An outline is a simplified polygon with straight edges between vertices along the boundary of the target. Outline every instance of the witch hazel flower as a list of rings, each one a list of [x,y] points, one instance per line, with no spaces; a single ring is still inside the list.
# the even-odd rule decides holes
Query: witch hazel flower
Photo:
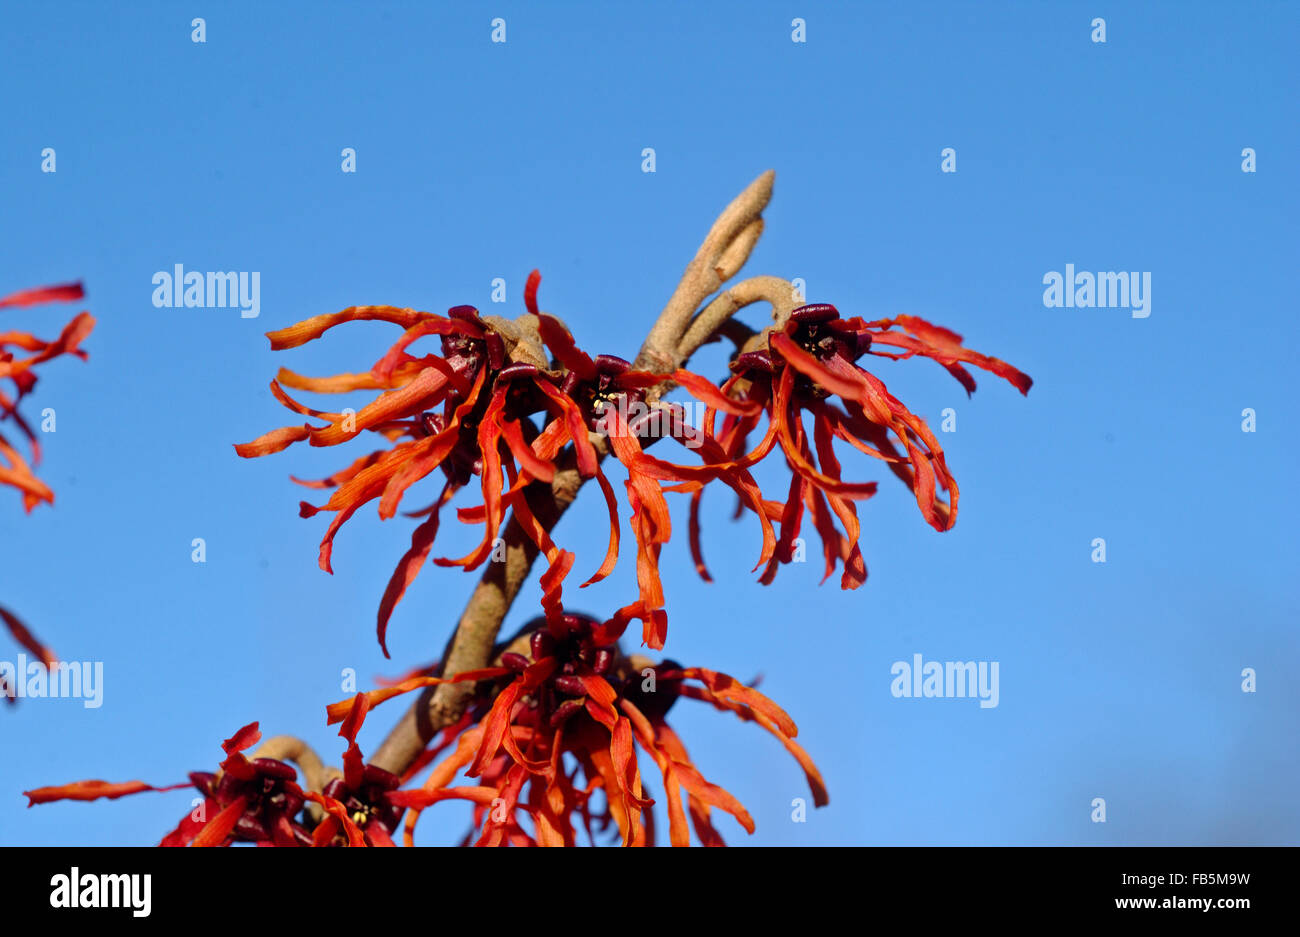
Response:
[[[499,655],[495,665],[450,677],[418,676],[328,706],[327,718],[347,744],[342,770],[324,769],[314,755],[295,745],[286,758],[244,753],[263,740],[258,723],[247,724],[221,744],[225,757],[215,771],[190,772],[188,782],[159,787],[140,781],[89,780],[25,791],[29,806],[193,789],[202,799],[158,845],[216,847],[245,843],[267,846],[389,846],[406,813],[404,840],[410,846],[422,811],[451,799],[473,803],[477,835],[465,839],[477,845],[574,845],[582,834],[591,842],[610,837],[627,846],[654,845],[654,797],[639,771],[638,750],[659,769],[671,845],[689,845],[692,833],[704,845],[724,845],[713,811],[730,814],[745,831],[754,833],[753,817],[730,793],[705,779],[667,719],[679,698],[695,699],[761,727],[779,740],[805,773],[816,807],[830,801],[818,769],[795,739],[799,731],[787,713],[757,690],[719,672],[622,655],[618,646],[622,625],[566,612],[531,622]],[[356,738],[371,708],[397,696],[452,681],[475,685],[474,706],[401,777],[365,760]],[[401,789],[417,773],[454,745],[419,787]],[[266,742],[259,751],[286,751],[277,742],[298,742],[283,736]],[[305,770],[309,785],[302,785],[290,758]],[[455,783],[461,772],[470,783]]]
[[[705,779],[666,718],[679,698],[692,698],[760,726],[779,740],[803,769],[817,807],[830,801],[819,771],[795,739],[798,729],[786,712],[755,689],[716,671],[622,656],[618,647],[621,625],[567,612],[557,619],[533,621],[498,655],[497,665],[456,676],[478,684],[475,704],[459,727],[455,750],[435,765],[421,787],[388,794],[390,803],[409,809],[405,837],[410,845],[421,812],[441,802],[459,800],[474,803],[474,834],[465,839],[477,845],[574,845],[581,834],[594,843],[607,829],[622,846],[654,845],[652,785],[640,774],[638,751],[660,770],[671,845],[690,845],[691,831],[705,845],[723,845],[712,811],[728,813],[748,832],[755,830],[751,815],[730,793]],[[329,721],[355,722],[373,707],[399,695],[447,681],[435,677],[418,677],[329,706]],[[454,783],[462,773],[467,783]]]
[[[270,390],[295,420],[235,449],[242,458],[261,457],[301,444],[328,449],[364,437],[376,442],[336,472],[318,480],[293,480],[324,495],[299,507],[302,517],[330,516],[318,551],[320,567],[331,573],[334,539],[357,510],[374,503],[382,520],[402,512],[417,523],[378,605],[377,635],[386,656],[390,616],[421,568],[430,565],[476,570],[500,560],[502,575],[486,570],[441,660],[326,708],[346,746],[341,769],[325,767],[304,741],[281,735],[244,754],[262,739],[256,722],[224,741],[222,763],[172,787],[93,780],[28,791],[29,804],[108,798],[190,787],[202,796],[161,845],[385,846],[413,841],[422,813],[450,800],[468,803],[474,820],[463,844],[565,846],[580,842],[654,845],[656,816],[666,816],[671,845],[721,845],[720,813],[752,833],[755,820],[731,793],[704,777],[672,724],[679,699],[700,702],[773,735],[801,769],[816,807],[828,803],[826,787],[789,714],[753,687],[720,672],[624,653],[619,643],[638,620],[642,645],[660,650],[667,639],[667,604],[660,572],[661,551],[674,532],[667,494],[689,495],[688,541],[698,570],[708,580],[701,549],[700,505],[707,486],[726,486],[763,532],[754,570],[764,584],[795,557],[805,523],[820,534],[828,579],[840,567],[842,588],[855,589],[866,580],[857,505],[876,494],[877,482],[846,479],[840,460],[844,445],[881,462],[911,490],[925,522],[943,532],[957,520],[958,487],[936,436],[864,364],[872,356],[895,360],[928,356],[972,392],[976,384],[967,366],[988,370],[1027,394],[1031,379],[1007,363],[963,347],[961,336],[915,317],[844,318],[829,304],[794,306],[789,282],[762,275],[722,288],[744,265],[761,232],[773,181],[770,171],[757,179],[719,216],[633,361],[583,350],[563,322],[538,306],[540,274],[533,270],[524,289],[525,313],[511,321],[457,305],[442,315],[391,306],[356,306],[269,333],[272,350],[293,349],[353,322],[383,322],[401,329],[396,341],[366,370],[314,378],[281,369]],[[635,541],[637,598],[603,620],[567,611],[563,587],[577,560],[551,533],[584,481],[600,487],[609,518],[608,547],[580,588],[610,577],[622,552],[624,512]],[[539,555],[542,616],[494,647],[500,626]],[[372,708],[415,692],[411,708],[367,762],[357,739]],[[454,513],[479,539],[463,557],[432,556],[445,511],[463,489],[477,499]],[[15,342],[36,354],[25,365],[3,357],[20,395],[30,390],[30,364],[76,348],[87,325],[77,319],[55,343]],[[701,345],[720,337],[737,344],[730,375],[719,385],[684,368]],[[770,458],[791,470],[784,501],[765,497],[750,470]],[[316,409],[297,399],[296,394],[373,394],[363,406]],[[731,316],[756,301],[771,304],[776,325],[758,333]],[[9,306],[71,296],[71,287],[9,296]],[[8,629],[33,652],[45,650],[17,619],[3,612]],[[664,398],[675,387],[687,391],[702,419]],[[674,443],[692,454],[679,465]]]
[[[158,787],[139,781],[114,783],[101,780],[89,780],[25,791],[29,807],[65,800],[82,801],[117,798],[144,792],[166,792],[192,787],[203,796],[203,803],[179,822],[176,828],[159,842],[163,846],[222,846],[236,840],[283,845],[309,844],[310,838],[293,818],[307,798],[295,782],[297,773],[293,767],[271,757],[248,759],[241,753],[262,738],[257,722],[241,728],[221,745],[226,756],[217,772],[192,772],[189,783]]]
[[[365,714],[365,699],[359,699],[354,718],[346,721],[339,734],[348,742],[342,774],[331,768],[321,790],[305,789],[298,782],[298,771],[283,758],[254,756],[250,758],[243,753],[263,739],[257,722],[244,726],[221,744],[225,757],[215,772],[191,771],[188,783],[157,787],[140,781],[118,782],[89,780],[25,791],[29,807],[61,801],[89,801],[118,798],[145,792],[166,792],[193,788],[203,799],[158,845],[165,847],[220,847],[242,843],[270,846],[392,846],[391,834],[397,827],[405,810],[387,798],[400,785],[400,778],[363,760],[354,736]],[[311,764],[317,761],[314,755],[297,749],[294,756]]]
[[[647,435],[676,439],[708,461],[727,461],[723,450],[691,429],[672,406],[645,403],[647,390],[675,382],[717,406],[747,413],[703,378],[681,370],[667,375],[636,371],[624,360],[610,355],[591,356],[579,349],[565,326],[536,305],[540,273],[531,273],[525,292],[527,314],[515,321],[480,316],[472,306],[453,307],[446,316],[387,306],[361,306],[313,318],[268,335],[274,350],[298,347],[347,322],[382,321],[400,325],[404,333],[367,372],[311,379],[282,368],[270,390],[290,411],[322,422],[287,425],[234,448],[242,458],[265,456],[302,442],[319,447],[341,445],[368,431],[388,442],[325,479],[297,483],[333,492],[322,506],[301,502],[301,516],[334,513],[320,546],[319,566],[331,573],[334,535],[366,503],[377,502],[380,519],[394,517],[409,489],[438,472],[442,489],[427,506],[409,513],[420,521],[383,594],[377,616],[377,638],[387,655],[387,627],[394,609],[432,552],[444,506],[477,477],[483,503],[457,510],[458,521],[484,527],[478,546],[460,558],[434,557],[433,564],[474,571],[493,559],[508,512],[547,559],[541,604],[550,616],[560,614],[563,583],[574,565],[574,554],[559,547],[529,505],[525,492],[532,483],[552,484],[561,470],[562,453],[570,453],[579,480],[597,479],[610,515],[610,538],[605,557],[583,586],[602,581],[616,567],[621,539],[618,496],[599,464],[609,451],[630,471],[627,487],[642,596],[626,614],[644,619],[646,644],[662,648],[666,622],[657,554],[672,532],[661,481],[698,484],[698,473],[644,457],[640,438]],[[313,392],[381,391],[377,398],[357,411],[328,412],[311,408],[291,397],[285,388]],[[744,469],[731,468],[705,476],[722,479],[758,510],[761,504],[757,485]],[[413,354],[418,342],[438,338],[441,353]],[[628,423],[618,417],[632,402],[646,413]],[[765,521],[765,554],[776,544],[770,525]]]
[[[858,363],[866,354],[897,360],[919,355],[937,361],[971,394],[977,385],[966,364],[990,371],[1027,394],[1033,380],[1007,363],[963,347],[958,334],[910,315],[867,322],[858,317],[843,319],[831,304],[812,304],[793,309],[784,325],[763,332],[758,348],[741,352],[731,363],[732,376],[721,386],[723,395],[752,406],[749,411],[724,413],[720,426],[715,409],[706,413],[706,431],[739,467],[753,466],[778,448],[792,471],[786,501],[773,504],[773,519],[780,522],[780,539],[759,581],[770,584],[780,564],[791,562],[805,512],[822,540],[826,579],[842,564],[841,588],[854,590],[867,579],[859,543],[860,525],[855,504],[876,494],[877,483],[844,481],[836,441],[883,462],[912,490],[924,520],[941,533],[956,522],[959,492],[942,448],[928,425],[888,391],[883,381]],[[699,491],[691,502],[692,548],[700,575],[709,578],[699,543]],[[765,418],[768,426],[757,446],[746,452],[748,441]]]
[[[600,466],[596,448],[577,431],[581,426],[598,435],[629,475],[625,485],[637,551],[638,601],[618,611],[620,621],[643,620],[643,642],[652,649],[661,649],[666,639],[667,618],[658,562],[663,545],[671,539],[672,525],[665,490],[692,490],[714,478],[732,488],[740,499],[760,514],[764,530],[764,544],[757,566],[765,564],[775,546],[775,537],[762,509],[761,492],[746,467],[716,465],[729,461],[723,449],[689,425],[680,407],[665,403],[647,404],[647,391],[672,384],[684,387],[702,402],[738,414],[751,412],[749,405],[735,403],[704,378],[682,369],[663,374],[633,370],[628,361],[608,354],[591,358],[579,349],[563,324],[535,308],[535,281],[530,281],[534,288],[530,308],[539,318],[539,335],[567,371],[559,398],[574,429],[573,437],[580,477],[596,479],[606,500],[610,521],[610,539],[604,562],[585,586],[604,578],[613,569],[619,554],[619,521],[615,491]],[[646,454],[642,439],[650,441],[670,438],[703,458],[702,466],[679,466]]]
[[[37,339],[33,333],[18,331],[0,331],[0,484],[15,488],[20,492],[24,509],[29,512],[41,502],[53,504],[54,494],[33,472],[41,457],[39,440],[31,425],[19,414],[18,405],[34,388],[37,382],[36,368],[48,361],[66,354],[85,360],[88,356],[79,346],[94,328],[95,320],[88,312],[83,311],[73,318],[52,341]],[[81,283],[24,290],[0,298],[0,308],[28,307],[54,302],[71,302],[85,297]],[[30,459],[25,459],[3,433],[5,424],[11,424],[31,449]],[[11,390],[4,390],[7,381]]]
[[[19,492],[24,510],[29,513],[42,502],[53,504],[54,492],[33,473],[41,458],[40,438],[19,411],[19,404],[37,385],[37,368],[46,362],[66,354],[85,360],[88,356],[79,346],[93,329],[96,320],[85,310],[73,318],[55,339],[45,342],[29,332],[0,331],[0,487],[8,486]],[[28,307],[54,302],[71,302],[85,297],[80,282],[20,291],[0,298],[0,309]],[[17,643],[48,668],[58,663],[55,656],[14,613],[0,607],[0,622]],[[30,457],[26,459],[4,433],[10,425],[30,448]],[[0,681],[0,695],[10,704],[16,702],[16,690]]]
[[[503,439],[517,451],[528,448],[519,422],[508,411],[511,380],[495,380],[510,362],[502,331],[487,324],[471,306],[453,307],[446,316],[387,306],[363,306],[313,318],[268,335],[274,350],[293,348],[318,338],[341,324],[357,321],[383,321],[403,326],[402,335],[369,371],[312,379],[282,368],[270,390],[289,410],[324,422],[285,426],[234,448],[246,459],[271,454],[303,441],[321,447],[340,445],[368,431],[388,443],[326,478],[312,481],[293,479],[306,487],[333,491],[323,506],[302,502],[299,513],[307,518],[323,511],[334,514],[320,545],[319,565],[331,573],[333,542],[338,530],[362,505],[377,501],[380,518],[394,517],[408,489],[437,471],[442,477],[442,491],[427,507],[410,513],[422,519],[413,534],[411,548],[399,563],[380,604],[377,625],[379,641],[386,654],[387,624],[394,608],[428,557],[440,523],[441,508],[476,475],[500,474],[501,464],[497,442]],[[307,407],[288,395],[284,388],[331,394],[378,389],[380,396],[356,412],[326,412]],[[430,336],[441,340],[441,354],[412,355],[408,348]],[[488,497],[484,520],[491,535],[500,521],[500,499]]]

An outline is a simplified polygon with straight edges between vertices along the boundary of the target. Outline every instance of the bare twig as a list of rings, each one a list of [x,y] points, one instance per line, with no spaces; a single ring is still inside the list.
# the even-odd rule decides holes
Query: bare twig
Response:
[[[767,302],[772,306],[774,325],[781,327],[799,302],[797,292],[790,282],[774,276],[758,276],[747,279],[724,291],[695,316],[678,346],[678,356],[684,362],[716,332],[723,327],[738,310],[756,302]]]
[[[743,266],[763,229],[761,214],[772,196],[774,172],[769,170],[758,177],[724,210],[714,223],[645,341],[635,363],[635,368],[661,372],[671,371],[680,364],[677,354],[679,343],[693,315],[703,301],[715,292]]]

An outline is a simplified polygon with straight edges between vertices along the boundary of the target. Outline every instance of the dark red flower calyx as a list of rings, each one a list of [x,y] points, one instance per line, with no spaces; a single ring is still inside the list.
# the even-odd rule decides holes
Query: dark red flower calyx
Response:
[[[587,616],[567,613],[553,627],[541,620],[529,639],[530,660],[522,654],[508,652],[501,656],[502,665],[519,672],[548,660],[555,661],[551,673],[534,689],[530,690],[526,708],[518,718],[520,724],[548,725],[554,729],[584,710],[586,698],[590,689],[583,679],[589,677],[602,677],[608,682],[617,656],[616,642],[604,642],[599,633],[600,622]]]
[[[477,373],[478,368],[485,365],[492,371],[500,370],[506,362],[505,345],[500,335],[484,323],[475,307],[466,305],[452,307],[448,311],[448,317],[472,327],[464,332],[454,332],[442,335],[443,357],[455,372],[468,379]]]
[[[784,331],[799,347],[818,360],[824,360],[837,355],[851,365],[868,352],[872,343],[871,333],[864,329],[858,329],[841,319],[837,308],[830,304],[809,304],[793,310]],[[828,397],[830,393],[805,376],[801,374],[796,383],[796,390],[818,399]],[[779,361],[779,355],[772,351],[771,356]]]
[[[399,777],[373,764],[365,764],[361,785],[355,790],[350,788],[344,778],[337,777],[327,783],[321,793],[341,803],[347,811],[352,822],[363,830],[367,830],[371,824],[378,824],[389,836],[396,829],[405,809],[391,803],[387,795],[398,788],[401,782]],[[336,839],[342,843],[346,843],[346,837],[340,832]]]
[[[231,834],[234,839],[251,842],[272,842],[278,845],[311,845],[311,837],[298,818],[307,799],[296,782],[297,772],[291,765],[273,758],[254,758],[242,763],[238,770],[225,770],[219,775],[203,772],[190,773],[190,778],[198,791],[224,808],[243,798],[246,805]]]

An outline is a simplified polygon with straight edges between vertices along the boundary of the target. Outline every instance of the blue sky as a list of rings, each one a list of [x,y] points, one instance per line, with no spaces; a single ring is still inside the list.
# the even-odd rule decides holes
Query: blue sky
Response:
[[[307,448],[248,462],[230,448],[288,420],[266,387],[279,365],[317,374],[365,368],[397,334],[381,324],[356,325],[310,347],[272,354],[262,332],[358,302],[519,313],[525,274],[543,270],[542,299],[591,349],[631,357],[716,213],[761,170],[778,172],[766,231],[745,272],[805,278],[809,297],[870,318],[910,312],[943,324],[1035,377],[1028,399],[988,375],[971,401],[935,364],[879,362],[878,376],[934,426],[951,406],[958,428],[941,438],[962,491],[960,522],[944,536],[924,525],[908,492],[873,466],[846,456],[849,476],[883,481],[863,512],[868,584],[852,594],[817,585],[817,565],[790,566],[766,589],[748,574],[760,543],[753,521],[731,522],[729,496],[706,499],[705,546],[717,582],[697,581],[683,541],[664,550],[671,657],[750,678],[790,711],[830,787],[832,806],[792,823],[789,802],[805,793],[797,767],[768,735],[684,701],[672,718],[705,774],[750,807],[757,835],[721,821],[733,844],[1295,844],[1300,645],[1296,632],[1292,401],[1297,220],[1297,6],[1280,4],[825,4],[821,3],[641,4],[9,4],[0,36],[1,291],[82,278],[97,324],[87,362],[53,362],[29,406],[58,411],[42,474],[58,501],[25,517],[12,493],[0,512],[0,596],[66,658],[105,663],[104,706],[34,699],[1,714],[0,844],[154,843],[189,806],[184,792],[24,810],[21,789],[90,777],[172,783],[219,760],[219,741],[250,720],[340,753],[322,706],[341,697],[340,671],[389,675],[437,656],[475,578],[427,568],[393,617],[389,663],[374,643],[374,609],[410,528],[363,509],[339,535],[332,578],[315,566],[326,518],[298,519],[291,475],[323,477],[351,454]],[[151,276],[180,262],[188,269],[260,271],[262,311],[154,308]],[[1000,703],[892,697],[890,666],[913,658],[999,662]],[[1044,307],[1043,276],[1066,268],[1151,272],[1152,310]],[[594,566],[604,548],[603,509],[588,491],[557,536]],[[633,563],[573,604],[600,615],[630,600]],[[75,309],[6,310],[2,326],[54,334]],[[453,806],[425,815],[428,842],[458,838],[468,814]],[[373,749],[401,705],[377,709],[360,741]],[[528,586],[506,629],[535,614],[536,584]],[[472,533],[451,524],[444,552],[459,556]],[[693,364],[715,378],[724,364],[716,347]],[[508,281],[508,305],[489,302],[493,277]],[[191,17],[206,17],[206,44],[191,42]],[[340,172],[342,148],[357,149],[357,173]],[[507,42],[490,42],[492,18],[507,20]],[[39,171],[44,147],[56,149],[57,173]],[[807,43],[791,42],[792,18],[806,19]],[[1106,17],[1107,42],[1090,41],[1095,16]],[[943,148],[956,150],[957,172],[939,171]],[[1257,151],[1257,173],[1241,172],[1243,148]],[[643,147],[656,149],[656,173],[641,172]],[[1091,822],[1093,798],[1106,799],[1107,822]],[[191,562],[193,538],[207,541],[206,563]],[[1241,692],[1246,667],[1257,670],[1258,692]],[[1243,409],[1256,410],[1257,432],[1242,432]]]

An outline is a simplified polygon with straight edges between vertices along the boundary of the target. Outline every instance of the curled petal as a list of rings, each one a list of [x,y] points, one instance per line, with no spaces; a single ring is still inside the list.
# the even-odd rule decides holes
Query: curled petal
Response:
[[[134,781],[114,783],[101,780],[87,780],[60,786],[45,787],[22,792],[29,799],[28,807],[63,800],[69,800],[89,802],[101,799],[114,799],[146,791],[163,792],[187,788],[190,784],[184,783],[163,787],[156,787],[140,781]]]
[[[435,803],[454,799],[467,800],[482,805],[490,805],[499,795],[498,788],[483,786],[460,786],[429,790],[413,790],[397,791],[390,794],[388,799],[396,806],[418,809],[423,809]]]
[[[22,621],[7,609],[0,607],[0,621],[3,621],[15,641],[48,667],[54,666],[57,662],[57,657],[48,647],[41,643]]]
[[[696,679],[704,683],[712,693],[721,698],[746,706],[770,719],[787,737],[794,738],[798,733],[797,726],[788,714],[778,705],[758,691],[741,683],[729,675],[703,668],[685,668],[679,672],[682,677],[688,679]]]
[[[519,421],[511,419],[502,421],[503,436],[512,454],[524,470],[537,480],[549,483],[553,480],[555,471],[554,464],[538,455],[524,439]]]
[[[946,368],[963,386],[969,394],[975,390],[975,381],[958,362],[969,363],[1005,379],[1026,396],[1033,383],[1032,378],[1002,360],[962,347],[962,335],[914,316],[902,315],[894,318],[868,323],[873,345],[882,344],[902,348],[907,352],[902,357],[919,354],[936,361]],[[893,324],[903,328],[910,336],[888,331]]]
[[[245,750],[256,744],[261,739],[261,735],[258,722],[253,722],[239,729],[233,736],[222,743],[222,747],[227,755]]]
[[[299,374],[287,368],[282,367],[277,370],[276,381],[285,387],[316,393],[343,393],[359,390],[379,390],[406,383],[415,373],[403,374],[401,368],[387,381],[377,380],[371,372],[361,373],[345,373],[324,377],[310,377]]]
[[[525,285],[524,296],[526,309],[531,313],[535,315],[539,315],[539,310],[537,298],[538,291],[542,277],[539,270],[535,269],[530,272]]]
[[[365,835],[349,815],[344,805],[335,799],[310,791],[305,793],[306,798],[320,805],[336,822],[344,831],[350,847],[367,847]],[[313,837],[314,845],[325,845],[328,841],[321,831],[331,832],[323,822]]]
[[[454,683],[492,679],[510,674],[507,668],[492,667],[474,670],[464,671],[452,677],[413,677],[391,686],[371,691],[364,694],[371,708],[394,697],[417,689],[449,683]],[[331,704],[327,708],[327,725],[342,721],[350,715],[356,703],[355,697]]]
[[[428,517],[417,526],[412,534],[411,546],[399,561],[383,594],[377,615],[377,637],[385,657],[391,657],[386,646],[386,631],[393,611],[426,561],[431,550],[439,528],[439,510],[453,494],[455,490],[449,483],[444,489],[441,497]]]
[[[762,411],[758,403],[734,398],[727,395],[711,382],[704,378],[687,371],[679,369],[671,375],[671,379],[685,388],[712,409],[738,416],[755,416]]]
[[[539,332],[543,341],[561,365],[585,382],[595,381],[597,375],[597,369],[595,364],[587,354],[579,349],[567,328],[554,317],[544,313],[537,313],[539,320]]]
[[[84,291],[81,282],[67,284],[29,289],[16,292],[0,298],[0,308],[9,307],[30,306],[49,302],[72,301],[84,298]]]
[[[308,424],[278,428],[269,432],[248,443],[234,445],[236,453],[242,458],[254,458],[282,451],[295,443],[308,439],[314,428]]]
[[[348,747],[343,757],[345,782],[350,789],[359,790],[364,782],[365,764],[356,737],[370,708],[370,701],[365,693],[359,693],[354,697],[352,706],[340,727],[338,735],[348,742]]]
[[[406,308],[387,306],[354,306],[335,313],[314,316],[281,330],[266,333],[273,351],[296,347],[318,338],[330,329],[342,323],[354,321],[377,320],[395,323],[406,329],[430,318],[436,318],[433,314]]]
[[[54,341],[47,344],[33,356],[20,360],[6,361],[0,356],[0,377],[9,377],[20,383],[20,394],[29,389],[32,379],[30,369],[35,365],[64,354],[71,354],[85,359],[86,355],[78,346],[93,330],[96,321],[88,312],[81,312],[68,323]]]
[[[536,383],[537,387],[560,408],[567,429],[574,446],[580,477],[587,478],[594,476],[597,470],[598,457],[589,437],[586,421],[577,405],[565,394],[542,379]]]
[[[418,322],[407,329],[399,340],[392,345],[383,357],[373,366],[371,373],[377,380],[383,382],[391,380],[394,373],[404,362],[411,360],[405,350],[418,339],[431,335],[469,335],[476,338],[481,338],[483,334],[481,329],[463,320],[453,320],[435,316],[431,316]],[[426,360],[431,364],[442,359],[431,357]],[[445,365],[445,373],[452,376],[450,367]]]
[[[387,392],[358,411],[348,420],[340,419],[326,427],[312,430],[310,441],[311,446],[328,446],[338,444],[354,437],[364,430],[414,411],[434,406],[445,398],[450,386],[448,375],[440,367],[432,366],[422,371],[412,382],[398,389]]]
[[[617,509],[617,499],[613,488],[605,474],[597,469],[596,478],[605,500],[609,516],[610,532],[607,551],[600,567],[588,580],[582,583],[581,587],[589,586],[606,578],[616,566],[620,547],[621,529]]]
[[[488,714],[483,721],[483,737],[474,760],[466,772],[469,777],[479,777],[500,748],[502,740],[510,725],[513,707],[524,686],[524,677],[520,676],[501,691],[497,696]]]

